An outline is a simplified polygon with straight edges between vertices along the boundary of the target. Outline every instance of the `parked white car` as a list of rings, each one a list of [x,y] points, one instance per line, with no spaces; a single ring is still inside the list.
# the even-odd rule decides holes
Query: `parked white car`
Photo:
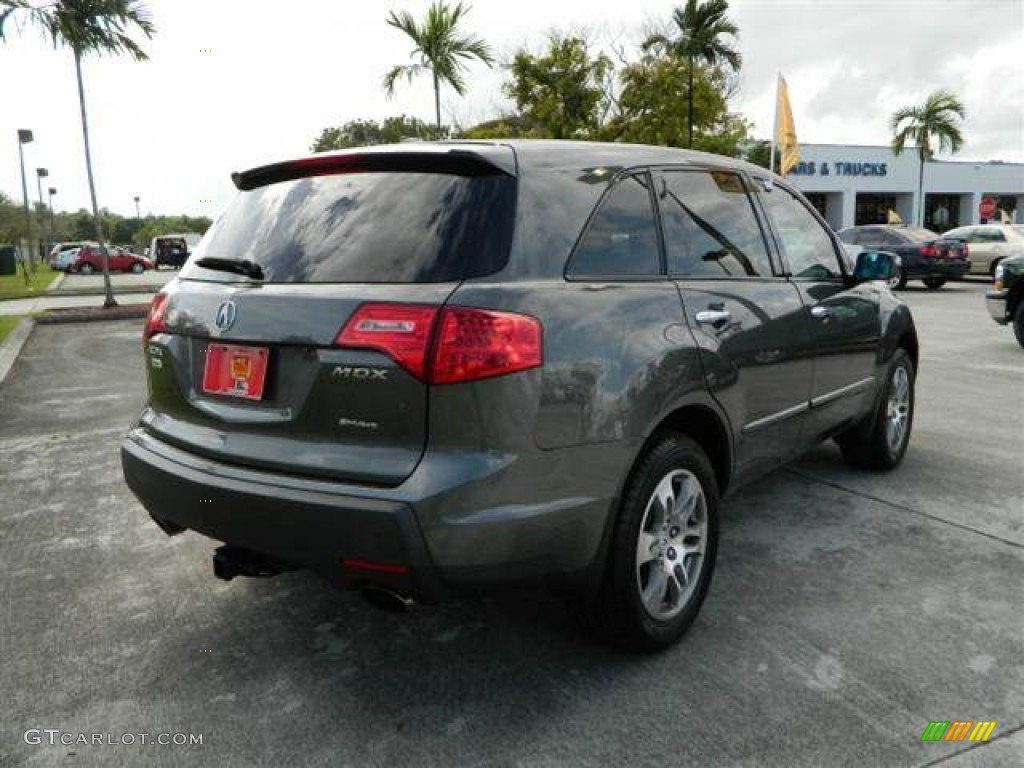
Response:
[[[968,257],[970,264],[969,274],[993,275],[997,264],[1003,259],[1012,256],[1024,254],[1024,234],[1018,227],[1002,224],[980,224],[959,227],[946,232],[943,237],[960,239],[968,244]]]
[[[51,265],[57,271],[67,272],[70,266],[74,261],[81,249],[81,246],[62,250],[56,256]]]

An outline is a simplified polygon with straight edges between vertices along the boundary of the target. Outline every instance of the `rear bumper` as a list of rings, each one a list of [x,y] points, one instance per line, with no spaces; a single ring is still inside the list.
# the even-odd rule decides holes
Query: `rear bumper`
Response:
[[[1008,302],[1007,304],[1008,291],[990,291],[985,294],[986,307],[990,315],[997,324],[1005,325],[1009,322]]]
[[[329,492],[325,483],[309,481],[307,489],[276,484],[272,475],[227,467],[189,454],[152,438],[140,430],[132,430],[121,443],[122,464],[126,482],[156,522],[170,534],[187,528],[232,545],[273,556],[291,565],[308,568],[343,586],[375,585],[390,588],[422,602],[436,602],[444,595],[430,562],[414,512],[408,504]],[[345,560],[355,561],[356,568],[345,566]]]
[[[345,587],[383,586],[424,603],[436,602],[449,595],[488,592],[513,585],[542,584],[589,590],[599,577],[617,479],[609,466],[621,466],[623,460],[608,443],[580,451],[548,452],[510,458],[466,453],[426,455],[413,475],[399,488],[369,488],[221,463],[177,448],[136,427],[122,440],[121,455],[125,481],[152,517],[168,534],[190,529],[224,543],[271,556],[289,565],[308,568]],[[525,490],[545,472],[561,479],[579,476],[591,490],[607,482],[607,492],[591,497],[574,493],[576,481],[539,498]],[[386,569],[353,568],[351,562],[381,565]]]
[[[934,278],[957,279],[968,273],[970,269],[970,263],[966,260],[923,260],[906,267],[907,277],[913,279]]]

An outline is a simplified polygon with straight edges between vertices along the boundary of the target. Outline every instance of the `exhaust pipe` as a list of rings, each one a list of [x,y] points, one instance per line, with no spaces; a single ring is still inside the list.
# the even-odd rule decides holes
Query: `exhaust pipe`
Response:
[[[235,576],[263,577],[271,577],[287,571],[295,570],[293,566],[260,553],[227,545],[218,548],[213,555],[213,569],[215,577],[230,582]]]
[[[378,608],[389,612],[400,613],[409,610],[414,604],[414,600],[389,589],[382,587],[372,586],[362,589],[362,596],[372,605]]]

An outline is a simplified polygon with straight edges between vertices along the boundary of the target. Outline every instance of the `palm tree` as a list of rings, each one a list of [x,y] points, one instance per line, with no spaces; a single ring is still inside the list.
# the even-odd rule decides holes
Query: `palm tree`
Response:
[[[383,83],[389,99],[394,95],[396,82],[403,77],[411,81],[415,75],[428,70],[432,75],[435,99],[436,125],[439,135],[442,129],[440,107],[440,87],[442,83],[450,84],[460,96],[464,94],[466,85],[462,74],[470,60],[477,59],[490,66],[494,63],[494,55],[489,45],[482,38],[460,34],[458,24],[469,11],[471,7],[460,2],[451,7],[441,0],[436,0],[430,6],[422,24],[416,21],[408,11],[391,12],[386,23],[404,32],[415,44],[411,56],[415,63],[395,66],[385,74]]]
[[[55,47],[69,47],[74,56],[88,180],[92,206],[95,233],[101,248],[105,295],[104,307],[116,306],[110,281],[108,253],[96,196],[81,64],[82,56],[91,53],[127,54],[137,61],[148,59],[147,54],[129,37],[129,31],[135,27],[150,39],[154,30],[146,6],[137,0],[51,0],[34,3],[30,0],[0,0],[0,40],[5,40],[5,25],[18,15],[26,15],[30,24],[39,28]]]
[[[728,0],[687,0],[685,6],[676,8],[673,12],[672,21],[678,33],[674,38],[659,34],[651,36],[644,44],[644,48],[661,45],[672,55],[688,60],[688,148],[693,147],[693,129],[694,67],[699,62],[712,66],[723,63],[735,72],[739,70],[742,63],[742,56],[724,37],[738,38],[738,27],[726,16],[729,7]]]
[[[890,117],[890,128],[893,132],[891,147],[895,156],[900,155],[909,141],[917,145],[919,158],[918,225],[924,227],[924,214],[923,175],[925,162],[933,157],[932,140],[937,140],[939,151],[948,150],[954,154],[962,148],[964,141],[961,122],[966,116],[965,106],[951,91],[939,90],[930,94],[922,106],[900,108]]]

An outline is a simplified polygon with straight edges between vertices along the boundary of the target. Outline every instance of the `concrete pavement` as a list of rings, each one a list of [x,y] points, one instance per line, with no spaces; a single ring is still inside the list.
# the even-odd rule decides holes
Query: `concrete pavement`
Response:
[[[0,765],[48,766],[67,761],[82,765],[635,766],[1017,766],[1024,763],[1024,492],[1024,356],[1008,330],[994,325],[984,311],[983,285],[955,284],[937,292],[907,290],[921,333],[922,360],[913,440],[904,466],[885,476],[847,470],[831,444],[726,500],[717,572],[703,612],[682,644],[656,657],[633,657],[595,644],[575,630],[557,600],[532,591],[387,615],[303,572],[266,580],[214,581],[209,568],[214,543],[190,533],[169,540],[152,524],[122,482],[116,445],[146,397],[137,321],[92,324],[88,334],[68,334],[60,327],[37,327],[0,393],[0,555],[5,577],[0,583],[0,686],[5,702],[0,727]],[[202,733],[202,746],[25,744],[24,731],[34,728],[74,734]],[[919,742],[929,720],[997,720],[992,740],[985,745]]]

